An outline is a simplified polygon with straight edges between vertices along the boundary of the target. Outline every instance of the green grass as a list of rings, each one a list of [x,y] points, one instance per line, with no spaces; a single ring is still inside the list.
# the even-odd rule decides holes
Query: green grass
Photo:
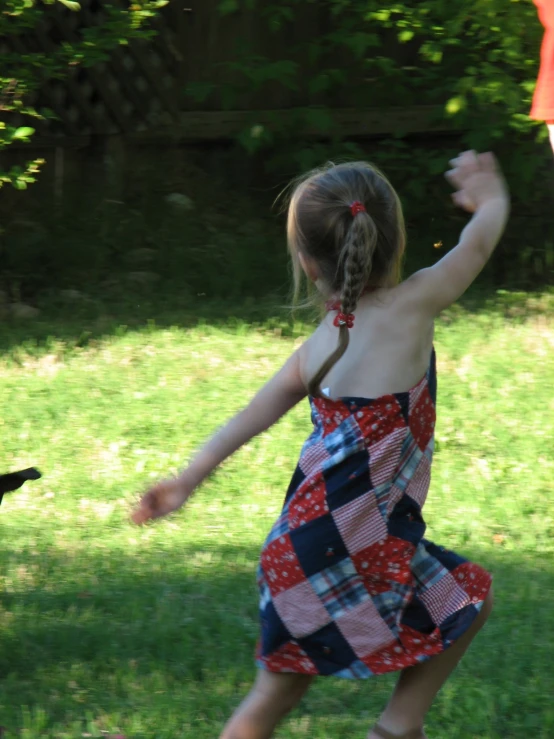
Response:
[[[139,531],[127,522],[134,497],[150,481],[178,469],[210,432],[236,411],[285,359],[308,328],[251,306],[232,321],[221,305],[205,309],[201,326],[189,311],[133,304],[127,308],[75,314],[53,309],[32,327],[5,327],[0,365],[2,468],[6,470],[36,464],[45,476],[6,498],[0,510],[0,723],[25,739],[98,736],[120,732],[131,737],[186,737],[213,739],[254,676],[253,653],[258,627],[254,572],[261,542],[278,512],[302,441],[310,429],[305,404],[234,457],[200,490],[187,509],[171,519]],[[438,446],[426,515],[429,537],[480,562],[495,573],[496,608],[491,621],[436,702],[428,719],[431,739],[554,737],[552,656],[554,640],[554,294],[525,297],[507,294],[451,311],[438,322],[439,392]],[[354,683],[327,678],[318,681],[301,706],[277,733],[280,738],[361,739],[385,702],[393,677]],[[148,316],[158,315],[159,325],[144,325]]]

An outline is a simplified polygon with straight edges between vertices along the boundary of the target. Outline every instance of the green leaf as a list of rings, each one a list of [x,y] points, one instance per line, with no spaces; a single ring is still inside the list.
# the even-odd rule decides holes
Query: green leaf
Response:
[[[405,30],[400,33],[399,32],[398,38],[401,43],[405,43],[411,41],[414,36],[414,32],[410,30]]]
[[[452,115],[453,116],[457,114],[465,108],[467,103],[466,98],[460,96],[451,97],[446,104],[445,109],[448,115]]]
[[[57,0],[64,5],[69,9],[75,12],[77,12],[81,10],[81,8],[80,3],[73,0]]]
[[[12,135],[12,140],[25,139],[31,136],[35,133],[35,129],[31,127],[21,127],[16,129]]]

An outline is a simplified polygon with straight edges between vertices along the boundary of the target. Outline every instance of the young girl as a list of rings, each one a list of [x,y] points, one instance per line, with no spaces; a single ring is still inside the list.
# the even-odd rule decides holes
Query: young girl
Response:
[[[453,201],[474,215],[462,233],[459,244],[438,263],[398,283],[405,236],[400,200],[386,178],[368,163],[332,165],[309,174],[294,188],[288,215],[288,239],[297,285],[303,271],[327,301],[329,312],[315,332],[244,409],[214,436],[179,477],[156,485],[143,498],[133,518],[139,524],[177,510],[220,463],[309,395],[314,429],[303,448],[280,515],[263,546],[259,568],[261,632],[257,656],[259,671],[253,688],[224,729],[220,739],[267,739],[281,719],[296,705],[317,674],[359,679],[396,670],[401,674],[388,706],[368,736],[372,739],[422,739],[424,718],[435,696],[489,615],[492,602],[490,574],[459,556],[424,539],[423,507],[429,485],[434,436],[436,387],[433,324],[436,316],[460,297],[484,267],[502,233],[508,211],[508,196],[493,155],[466,152],[454,161],[447,177],[456,189]]]

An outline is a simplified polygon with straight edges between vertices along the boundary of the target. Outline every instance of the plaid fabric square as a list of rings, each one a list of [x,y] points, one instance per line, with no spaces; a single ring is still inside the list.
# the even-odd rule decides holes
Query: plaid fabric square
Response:
[[[419,463],[405,489],[405,494],[409,496],[422,508],[426,500],[429,488],[431,476],[431,464],[428,454],[424,453]]]
[[[259,582],[259,607],[260,611],[264,611],[268,605],[271,601],[271,593],[269,588],[266,582],[262,578]]]
[[[405,605],[405,595],[395,589],[384,592],[372,598],[373,603],[380,614],[381,618],[396,637],[398,633],[398,622],[402,612],[402,609]]]
[[[390,480],[389,480],[380,485],[376,485],[373,490],[377,503],[380,513],[386,520],[388,508],[388,503],[390,498],[391,484]]]
[[[394,477],[393,482],[404,493],[406,488],[422,458],[423,453],[415,441],[411,433],[408,433],[405,438],[403,444],[399,464],[399,473]]]
[[[442,565],[440,561],[428,553],[423,544],[420,543],[417,548],[415,554],[410,563],[411,570],[419,585],[419,590],[425,590],[430,588],[444,577],[450,572]]]
[[[308,636],[332,621],[331,617],[319,600],[308,581],[303,581],[292,588],[282,592],[274,598],[274,606],[280,618],[293,637],[298,638]]]
[[[337,677],[348,679],[361,679],[371,677],[374,673],[362,662],[357,660],[345,668],[334,674]]]
[[[374,486],[379,486],[388,482],[390,487],[390,480],[394,477],[394,473],[399,464],[404,440],[407,434],[405,425],[391,432],[390,436],[379,442],[371,445],[368,450],[369,456],[370,472],[371,480]]]
[[[347,612],[360,604],[370,599],[364,586],[362,578],[357,573],[351,560],[347,558],[310,577],[309,580],[316,594],[334,620],[339,618]]]
[[[290,502],[288,508],[289,512],[288,517],[289,529],[292,530],[304,525],[310,521],[318,518],[329,511],[327,500],[325,483],[320,478],[307,479],[298,489],[294,497]]]
[[[356,498],[349,503],[333,511],[332,515],[348,551],[352,555],[378,541],[386,538],[388,532],[386,524],[379,510],[375,496],[371,491]]]
[[[261,556],[260,563],[264,579],[273,597],[279,593],[290,588],[306,578],[297,557],[289,535],[285,534],[264,547]]]
[[[435,623],[440,626],[447,618],[471,603],[469,596],[458,585],[455,578],[447,570],[444,575],[440,580],[420,594],[420,598],[431,615]]]
[[[348,415],[340,425],[330,434],[325,437],[324,441],[329,457],[322,469],[338,464],[346,457],[356,451],[364,448],[364,440],[358,425],[352,416]]]
[[[349,612],[337,621],[337,625],[344,637],[358,657],[362,658],[382,648],[395,640],[395,636],[381,617],[379,611],[370,599]]]

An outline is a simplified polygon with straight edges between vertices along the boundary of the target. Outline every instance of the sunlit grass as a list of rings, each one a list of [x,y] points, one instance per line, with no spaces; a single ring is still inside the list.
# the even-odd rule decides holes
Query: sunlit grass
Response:
[[[126,516],[137,492],[152,480],[180,468],[208,434],[234,413],[285,359],[308,328],[279,317],[252,323],[228,320],[187,328],[176,314],[174,323],[116,330],[116,318],[84,342],[69,338],[66,321],[55,319],[31,331],[15,330],[0,362],[2,465],[6,470],[36,464],[45,477],[6,498],[0,510],[2,533],[0,576],[0,723],[30,739],[123,733],[129,736],[213,738],[248,686],[254,671],[252,656],[258,628],[254,572],[262,539],[278,512],[302,442],[310,428],[304,403],[266,434],[250,443],[203,486],[185,512],[142,531],[131,527]],[[439,363],[439,412],[434,476],[426,511],[429,537],[457,549],[491,569],[495,575],[497,607],[491,622],[438,700],[429,718],[429,736],[438,739],[554,736],[553,681],[550,666],[554,635],[554,296],[501,296],[475,311],[457,307],[438,322],[436,341]],[[322,678],[278,735],[282,738],[361,739],[385,701],[392,677],[354,684]]]

